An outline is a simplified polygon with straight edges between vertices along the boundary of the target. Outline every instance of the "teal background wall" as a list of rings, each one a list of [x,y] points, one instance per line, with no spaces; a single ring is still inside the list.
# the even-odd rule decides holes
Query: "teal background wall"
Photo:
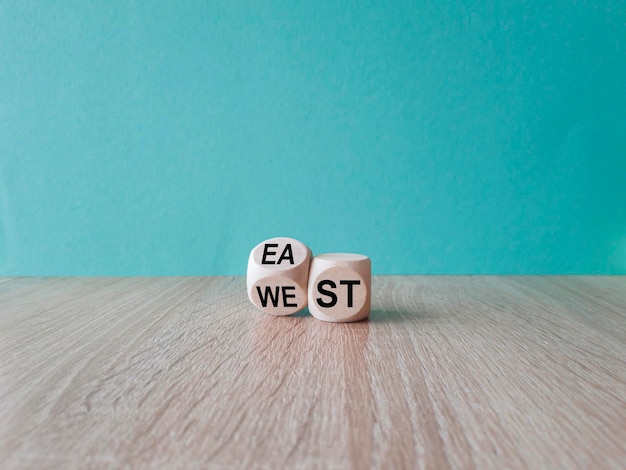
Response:
[[[265,238],[282,235],[300,238],[316,252],[353,251],[371,255],[375,273],[626,273],[626,1],[605,1],[447,2],[435,1],[264,1],[168,2],[132,1],[94,2],[0,1],[0,275],[147,275],[244,274],[248,250]]]

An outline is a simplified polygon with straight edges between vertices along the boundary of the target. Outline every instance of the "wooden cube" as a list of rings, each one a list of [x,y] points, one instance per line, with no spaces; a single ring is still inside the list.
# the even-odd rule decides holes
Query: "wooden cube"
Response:
[[[280,237],[266,240],[255,247],[250,253],[247,270],[247,290],[249,298],[254,305],[264,312],[274,315],[289,315],[297,312],[307,306],[307,290],[308,278],[311,256],[311,250],[305,245],[299,241],[291,238]]]
[[[369,317],[371,308],[371,261],[365,255],[341,253],[319,255],[312,258],[309,275],[308,292],[309,311],[316,318],[324,321],[335,322],[349,322],[362,320]]]

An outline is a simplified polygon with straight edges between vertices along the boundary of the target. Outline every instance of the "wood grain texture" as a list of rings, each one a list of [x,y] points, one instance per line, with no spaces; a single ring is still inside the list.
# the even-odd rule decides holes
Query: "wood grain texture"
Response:
[[[306,315],[274,317],[260,313],[248,302],[244,277],[211,278],[13,278],[0,281],[0,459],[3,468],[623,468],[626,464],[626,277],[374,277],[370,321],[348,324],[324,323]]]

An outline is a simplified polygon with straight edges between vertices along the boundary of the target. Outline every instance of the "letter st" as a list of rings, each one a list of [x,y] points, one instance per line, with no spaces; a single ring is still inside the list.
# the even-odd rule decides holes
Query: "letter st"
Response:
[[[330,308],[336,306],[338,302],[338,295],[333,290],[329,290],[325,287],[332,289],[337,289],[337,284],[332,280],[326,279],[328,280],[321,280],[317,285],[318,292],[322,295],[329,298],[329,301],[321,297],[316,298],[316,301],[319,306],[323,308]],[[358,280],[340,280],[338,284],[346,286],[346,305],[349,309],[353,307],[353,297],[354,299],[353,287],[362,283]]]

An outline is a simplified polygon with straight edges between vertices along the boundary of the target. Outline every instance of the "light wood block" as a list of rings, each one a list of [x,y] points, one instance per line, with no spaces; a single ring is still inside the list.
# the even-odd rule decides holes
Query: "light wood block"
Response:
[[[17,469],[473,469],[622,469],[626,458],[626,276],[373,276],[372,281],[372,314],[367,322],[327,324],[307,315],[280,317],[259,314],[247,298],[245,277],[128,278],[0,278],[0,469]]]
[[[311,254],[311,250],[301,242],[292,238],[279,237],[267,240],[256,246],[251,252],[249,256],[247,271],[247,291],[249,299],[254,305],[265,313],[282,316],[293,314],[307,307],[307,288]]]
[[[332,322],[349,322],[363,320],[369,317],[371,308],[371,262],[369,258],[361,254],[334,253],[315,256],[312,260],[309,274],[308,295],[309,311],[316,319]]]

